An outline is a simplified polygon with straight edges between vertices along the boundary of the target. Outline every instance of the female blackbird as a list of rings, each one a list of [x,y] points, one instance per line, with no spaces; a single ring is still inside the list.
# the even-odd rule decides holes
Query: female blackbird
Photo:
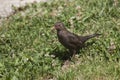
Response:
[[[57,22],[57,24],[56,22],[54,26],[57,31],[57,33],[58,39],[61,44],[68,49],[69,49],[70,53],[73,55],[75,55],[79,50],[80,49],[83,47],[85,42],[89,39],[100,35],[101,34],[94,34],[86,36],[79,36],[75,34],[70,32],[67,30],[62,22]]]

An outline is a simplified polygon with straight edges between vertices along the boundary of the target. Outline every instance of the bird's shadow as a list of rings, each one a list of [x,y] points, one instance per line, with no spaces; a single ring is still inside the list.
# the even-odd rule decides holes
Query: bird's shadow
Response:
[[[70,52],[66,50],[65,51],[61,51],[58,49],[54,49],[50,54],[50,55],[54,55],[54,58],[58,58],[58,59],[63,61],[67,60],[71,60],[72,54],[70,54]],[[96,42],[94,41],[90,42],[88,42],[85,44],[86,45],[81,48],[86,48],[90,46],[94,43]],[[76,54],[79,54],[81,49],[80,49],[78,53]]]
[[[63,61],[70,60],[71,56],[67,50],[65,51],[63,51],[57,50],[56,49],[54,50],[50,53],[50,55],[54,55],[54,58],[58,58],[58,59]]]

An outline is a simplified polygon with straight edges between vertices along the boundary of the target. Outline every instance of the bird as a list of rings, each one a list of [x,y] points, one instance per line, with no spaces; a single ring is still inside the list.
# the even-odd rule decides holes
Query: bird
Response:
[[[60,43],[66,48],[67,48],[72,56],[79,52],[80,49],[84,47],[86,41],[94,37],[96,37],[102,34],[95,33],[90,35],[84,36],[80,36],[67,30],[65,26],[62,22],[56,22],[54,25],[54,30],[55,28],[57,32],[57,36]]]

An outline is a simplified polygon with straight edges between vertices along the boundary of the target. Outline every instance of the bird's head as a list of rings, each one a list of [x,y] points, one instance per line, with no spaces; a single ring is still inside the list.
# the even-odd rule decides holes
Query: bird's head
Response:
[[[54,26],[54,27],[57,31],[66,30],[66,28],[65,28],[63,23],[61,22],[56,22]]]

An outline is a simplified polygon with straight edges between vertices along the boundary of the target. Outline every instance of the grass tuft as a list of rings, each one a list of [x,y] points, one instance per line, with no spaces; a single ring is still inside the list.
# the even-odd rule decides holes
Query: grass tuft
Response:
[[[50,1],[42,3],[40,3],[28,4],[27,6],[16,9],[15,10],[16,12],[3,22],[2,27],[0,27],[0,79],[3,80],[47,80],[51,79],[56,80],[82,80],[80,79],[87,80],[115,80],[120,79],[120,64],[119,66],[120,60],[120,47],[119,43],[120,39],[120,23],[119,25],[120,19],[120,5],[116,2],[114,2],[118,0],[74,0],[76,1],[70,0],[53,0],[55,1]],[[77,62],[76,60],[74,65],[71,61],[70,64],[66,70],[62,70],[63,66],[68,66],[66,65],[61,66],[64,62],[63,58],[66,53],[67,55],[67,50],[58,42],[56,34],[51,31],[51,29],[55,22],[57,22],[58,21],[62,21],[70,31],[80,35],[86,35],[94,33],[99,33],[103,34],[98,38],[95,38],[88,41],[89,42],[90,42],[94,41],[93,45],[90,46],[81,50],[80,51],[78,60]],[[52,54],[56,54],[56,56],[54,55]]]

